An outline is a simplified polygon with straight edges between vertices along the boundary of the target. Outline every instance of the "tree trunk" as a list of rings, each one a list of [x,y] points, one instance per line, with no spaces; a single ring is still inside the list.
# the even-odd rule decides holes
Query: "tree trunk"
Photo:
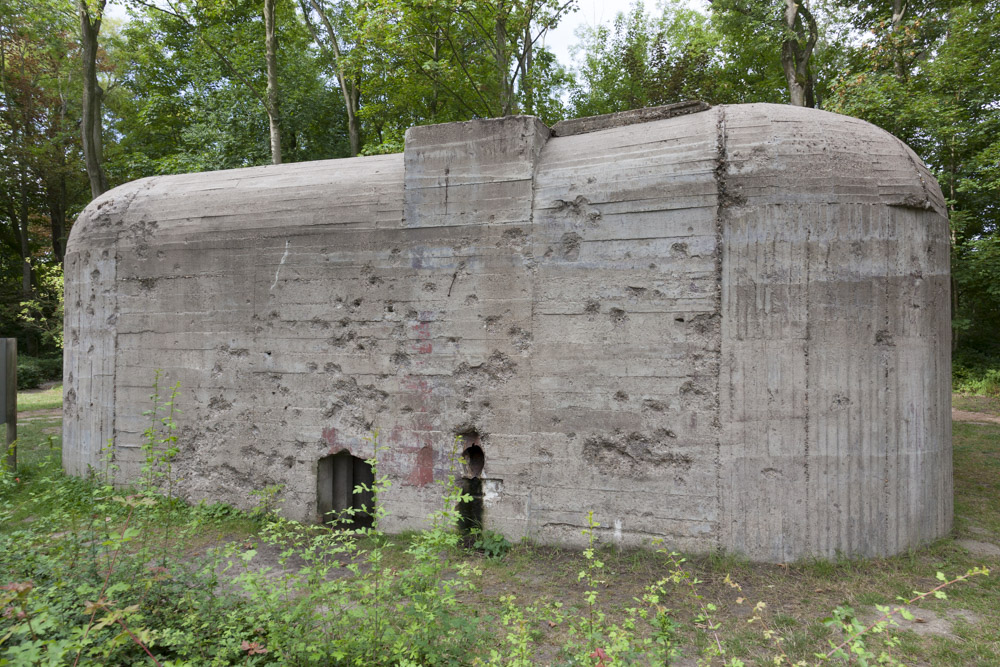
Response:
[[[507,37],[506,16],[502,14],[504,10],[502,2],[496,19],[495,28],[496,50],[497,60],[496,64],[500,94],[500,116],[506,116],[511,115],[513,108],[513,98],[509,67],[509,58],[507,50]]]
[[[902,54],[902,45],[899,43],[900,31],[906,7],[902,0],[893,0],[893,10],[891,22],[892,26],[893,44],[893,61],[895,73],[898,80],[903,81],[906,77]]]
[[[47,184],[46,192],[51,232],[51,244],[54,255],[61,265],[64,261],[65,249],[67,186],[65,173],[60,173],[55,179],[54,183]]]
[[[812,73],[808,64],[818,37],[818,29],[814,18],[803,0],[785,0],[785,12],[784,16],[786,35],[782,43],[781,58],[789,93],[790,104],[797,106],[814,106]]]
[[[97,0],[95,13],[92,17],[86,0],[78,0],[81,30],[81,46],[83,63],[82,142],[86,168],[93,198],[97,197],[108,189],[107,179],[103,169],[103,139],[102,100],[104,92],[97,81],[97,59],[98,41],[106,0]]]
[[[351,157],[355,157],[359,154],[361,147],[361,133],[359,120],[357,116],[357,111],[359,108],[360,86],[358,82],[353,82],[350,87],[349,102],[347,105],[348,113],[348,127]]]
[[[525,107],[525,113],[532,116],[535,112],[534,97],[534,86],[533,75],[531,71],[533,56],[533,44],[531,34],[531,26],[530,23],[524,28],[524,52],[521,61],[521,86]]]
[[[310,0],[310,5],[316,12],[323,24],[328,36],[329,48],[333,55],[333,63],[337,71],[337,75],[348,118],[348,129],[351,157],[357,156],[360,150],[361,142],[360,124],[357,115],[360,97],[360,83],[354,84],[349,83],[344,68],[336,33],[327,15],[318,0]],[[306,0],[299,0],[301,5],[307,26],[317,44],[326,51],[309,17],[309,9],[306,5]]]
[[[33,296],[33,285],[30,259],[29,226],[28,176],[23,164],[20,169],[20,187],[19,208],[17,225],[17,233],[19,245],[19,253],[21,257],[22,279],[22,300],[30,300]]]
[[[281,145],[280,117],[277,60],[277,39],[275,29],[275,0],[264,0],[264,15],[266,38],[266,61],[267,77],[266,104],[269,121],[272,164],[282,164]]]

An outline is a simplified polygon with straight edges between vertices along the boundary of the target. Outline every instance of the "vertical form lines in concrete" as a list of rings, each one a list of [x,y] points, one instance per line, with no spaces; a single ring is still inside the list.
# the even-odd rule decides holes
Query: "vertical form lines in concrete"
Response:
[[[726,203],[725,191],[728,166],[726,142],[725,107],[720,105],[717,109],[717,165],[715,171],[717,190],[717,205],[715,227],[716,237],[715,260],[716,286],[715,303],[719,329],[717,353],[719,367],[715,375],[716,382],[715,391],[716,431],[714,459],[716,486],[716,520],[715,545],[717,550],[723,549],[723,533],[722,524],[724,520],[722,478],[722,447],[721,436],[723,428],[721,421],[722,416],[721,403],[722,330],[723,308],[723,291],[728,287],[723,275],[725,246],[723,239],[723,221]]]

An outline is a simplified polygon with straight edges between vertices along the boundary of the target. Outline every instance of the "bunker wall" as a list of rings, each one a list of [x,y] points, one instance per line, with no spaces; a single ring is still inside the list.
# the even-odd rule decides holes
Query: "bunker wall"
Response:
[[[161,396],[180,381],[178,486],[186,496],[249,505],[249,491],[282,483],[283,512],[296,519],[316,521],[319,460],[343,450],[364,459],[375,455],[372,433],[378,432],[380,471],[393,481],[383,499],[389,529],[417,528],[440,503],[439,481],[447,477],[457,435],[481,444],[486,460],[481,474],[487,525],[512,537],[575,544],[591,508],[610,540],[639,545],[661,536],[676,548],[701,551],[723,548],[778,562],[808,555],[889,554],[948,532],[951,516],[947,223],[938,187],[905,145],[870,125],[827,113],[768,105],[727,107],[646,123],[554,137],[537,119],[522,117],[411,129],[404,154],[147,179],[114,190],[91,205],[74,228],[67,254],[64,466],[76,475],[101,466],[101,448],[111,438],[122,483],[139,474],[154,369],[164,369]]]

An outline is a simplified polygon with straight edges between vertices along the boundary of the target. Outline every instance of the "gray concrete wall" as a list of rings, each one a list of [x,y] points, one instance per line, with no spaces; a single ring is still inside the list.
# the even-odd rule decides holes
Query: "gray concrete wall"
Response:
[[[99,464],[101,446],[113,438],[121,482],[135,477],[143,461],[140,446],[154,369],[181,383],[179,476],[185,495],[247,506],[249,490],[283,483],[285,514],[315,521],[318,459],[344,449],[369,458],[377,429],[381,469],[393,482],[383,499],[390,529],[417,527],[438,505],[456,433],[478,432],[485,454],[486,524],[510,537],[579,545],[587,510],[594,510],[609,539],[636,545],[663,536],[675,548],[703,551],[722,548],[766,560],[893,553],[946,533],[951,523],[950,388],[947,221],[938,185],[907,147],[872,125],[823,112],[769,104],[672,111],[649,123],[624,119],[568,125],[554,137],[536,118],[520,117],[411,129],[404,154],[148,179],[112,190],[90,206],[75,225],[67,255],[65,468],[78,475]]]

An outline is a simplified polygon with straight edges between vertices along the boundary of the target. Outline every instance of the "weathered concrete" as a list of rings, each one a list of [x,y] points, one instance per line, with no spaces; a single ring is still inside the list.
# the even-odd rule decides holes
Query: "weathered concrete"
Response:
[[[316,488],[320,460],[345,449],[364,459],[375,452],[368,434],[379,431],[381,469],[394,483],[382,497],[391,530],[417,526],[439,505],[439,487],[456,434],[483,450],[482,490],[486,524],[512,538],[579,544],[586,511],[592,508],[612,539],[631,544],[661,535],[675,548],[703,551],[723,548],[768,561],[845,554],[885,555],[924,543],[949,531],[952,515],[947,221],[940,189],[919,160],[900,141],[862,121],[790,106],[747,104],[554,137],[537,119],[522,117],[413,128],[404,154],[146,179],[115,189],[94,202],[75,224],[67,254],[64,466],[77,475],[98,464],[102,445],[113,438],[122,480],[133,479],[142,463],[140,445],[154,368],[181,382],[179,486],[191,499],[209,498],[246,506],[248,490],[283,483],[286,515],[316,521],[318,494],[333,504],[329,490]]]

